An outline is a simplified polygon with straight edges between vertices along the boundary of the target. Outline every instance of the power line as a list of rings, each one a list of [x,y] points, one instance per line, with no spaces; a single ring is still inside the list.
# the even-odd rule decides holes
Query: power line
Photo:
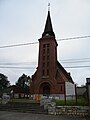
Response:
[[[0,63],[0,65],[11,65],[9,66],[14,65],[35,65],[36,63],[37,62],[31,63],[33,62],[24,62],[22,63]],[[69,61],[63,62],[63,61],[60,63],[89,63],[90,61],[90,60],[88,61]]]
[[[8,68],[13,69],[35,69],[35,67],[19,67],[11,66],[13,67],[9,66],[8,67],[2,66],[0,66],[0,70],[1,68],[10,69]],[[63,68],[70,68],[72,69],[73,68],[90,68],[90,66],[70,66],[66,67]]]
[[[7,68],[14,69],[36,69],[33,67],[14,67],[16,66],[10,67],[0,66],[0,68],[5,68],[9,69]]]
[[[37,44],[39,42],[33,42],[29,43],[25,43],[17,44],[8,45],[0,46],[0,48],[5,48],[16,47],[25,46],[33,44]],[[66,38],[61,39],[57,39],[57,41],[61,41],[72,40],[80,39],[89,38],[90,36],[80,36],[78,37]]]
[[[63,67],[66,68],[89,68],[90,66],[72,66],[70,67]]]
[[[84,63],[89,62],[90,62],[90,60],[88,61],[73,61],[61,62],[64,63],[81,63],[86,62]]]
[[[68,59],[58,60],[62,63],[77,63],[86,62],[90,62],[90,58],[81,58],[77,59]],[[28,62],[23,61],[25,62],[0,62],[0,65],[32,65],[30,64],[34,65],[38,63],[34,61]]]
[[[17,47],[29,45],[33,44],[37,44],[39,42],[30,42],[32,43],[28,43],[16,44],[10,45],[0,46],[0,48],[4,48],[13,47]]]
[[[78,37],[73,37],[69,38],[59,39],[56,41],[65,41],[63,40],[67,41],[65,40],[70,40],[74,39],[72,40],[80,39],[89,38],[90,36],[80,36]]]
[[[76,59],[71,59],[59,60],[62,61],[74,61],[85,60],[90,60],[90,58],[80,58]]]
[[[31,65],[35,64],[34,65],[38,62],[12,62],[14,63],[8,62],[4,62],[2,63],[1,61],[0,65],[28,65],[33,64]]]

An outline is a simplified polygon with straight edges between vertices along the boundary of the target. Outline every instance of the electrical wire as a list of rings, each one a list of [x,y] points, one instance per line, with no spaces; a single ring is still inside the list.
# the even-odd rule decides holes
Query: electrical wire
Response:
[[[14,67],[16,66],[11,67],[7,66],[9,67],[1,66],[0,67],[1,68],[5,68],[9,69],[7,68],[14,69],[36,69],[33,67]]]
[[[63,67],[66,68],[89,68],[90,66],[72,66],[70,67]]]
[[[57,39],[57,41],[61,41],[72,40],[73,39],[74,40],[78,39],[89,38],[90,36],[80,36],[78,37],[74,37],[61,39]]]
[[[4,48],[15,47],[24,46],[33,44],[37,44],[39,42],[30,42],[32,43],[27,43],[15,44],[10,45],[0,46],[0,48]]]
[[[6,69],[10,69],[8,68],[13,69],[35,69],[35,67],[22,67],[10,66],[4,67],[6,66],[0,66],[0,69],[5,68]],[[72,69],[73,68],[90,68],[90,66],[68,66],[63,68],[68,68]]]
[[[0,46],[0,48],[7,48],[16,47],[25,46],[33,44],[38,44],[38,42],[33,42],[29,43],[25,43],[17,44],[8,45]],[[78,37],[66,38],[61,39],[57,39],[57,41],[62,41],[71,40],[82,39],[86,38],[90,38],[90,36],[80,36]]]
[[[8,62],[4,62],[2,63],[1,61],[0,65],[27,65],[34,64],[35,66],[36,62],[12,62],[14,63],[10,62],[12,63]]]
[[[90,62],[90,58],[81,58],[77,59],[70,59],[58,60],[62,63],[79,63],[86,62]],[[0,65],[36,65],[38,63],[34,61],[30,61],[32,62],[0,62]]]
[[[86,62],[90,62],[90,61],[86,61],[86,60],[90,60],[90,58],[82,58],[78,59],[73,59],[59,60],[63,63],[75,63]],[[33,44],[37,44],[39,42],[32,42],[30,43],[15,44],[11,45],[0,46],[0,48],[4,48],[13,47],[24,46]],[[58,41],[71,40],[73,39],[74,40],[78,39],[89,38],[90,36],[80,36],[78,37],[67,38],[61,39],[56,40]],[[0,68],[8,68],[21,69],[34,69],[34,67],[23,67],[9,66],[5,67],[7,66],[0,66]],[[0,65],[16,65],[25,64],[23,65],[27,64],[30,64],[30,62],[21,62],[19,63],[0,63]],[[69,67],[64,67],[67,68],[83,68],[90,67],[90,66],[73,66]],[[84,60],[84,61],[83,62],[83,60]]]
[[[86,62],[84,63],[89,62],[90,62],[90,60],[88,61],[73,61],[61,62],[64,63],[81,63]]]
[[[69,59],[59,60],[62,61],[74,61],[85,60],[90,60],[90,58],[80,58],[76,59]]]

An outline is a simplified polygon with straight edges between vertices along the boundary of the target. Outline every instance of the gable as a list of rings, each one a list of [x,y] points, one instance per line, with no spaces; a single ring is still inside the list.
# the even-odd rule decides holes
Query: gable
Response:
[[[57,61],[57,75],[59,76],[60,80],[61,81],[65,82],[69,82],[74,83],[70,75],[71,74],[67,72],[61,64]],[[58,79],[58,78],[57,77],[57,79]]]

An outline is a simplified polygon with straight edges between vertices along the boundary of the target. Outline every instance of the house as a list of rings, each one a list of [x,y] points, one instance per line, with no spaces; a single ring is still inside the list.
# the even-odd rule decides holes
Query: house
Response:
[[[80,86],[82,87],[78,87],[76,88],[77,98],[84,97],[86,97],[86,89],[87,91],[86,86]]]
[[[10,86],[5,89],[4,88],[3,94],[11,95],[9,96],[12,98],[29,98],[29,89],[25,89],[17,86],[16,85],[12,85]]]

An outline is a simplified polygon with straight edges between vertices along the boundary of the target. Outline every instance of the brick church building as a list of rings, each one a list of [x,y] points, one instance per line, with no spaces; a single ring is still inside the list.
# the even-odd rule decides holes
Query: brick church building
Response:
[[[33,76],[32,74],[32,81],[30,87],[30,94],[33,95],[42,95],[57,96],[61,96],[63,98],[66,94],[66,87],[69,85],[65,83],[70,83],[71,86],[75,84],[74,83],[70,75],[59,62],[57,59],[57,46],[58,46],[57,42],[55,38],[55,34],[53,30],[50,14],[50,10],[48,10],[48,11],[45,27],[43,34],[42,32],[42,36],[39,40],[39,49],[38,62],[38,66],[35,73],[34,74]]]

